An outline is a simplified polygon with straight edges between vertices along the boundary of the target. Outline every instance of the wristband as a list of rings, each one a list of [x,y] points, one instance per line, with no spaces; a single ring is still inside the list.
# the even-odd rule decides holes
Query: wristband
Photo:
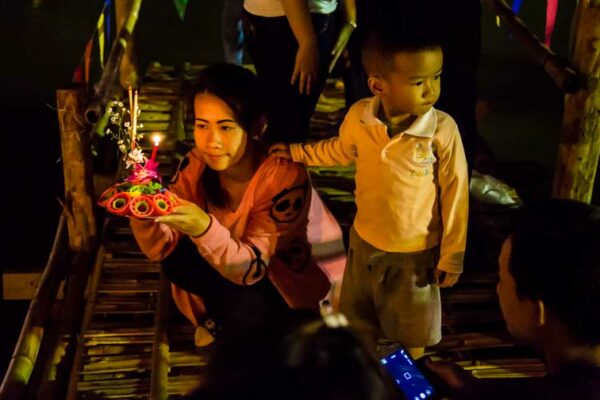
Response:
[[[196,239],[201,237],[206,234],[206,233],[210,228],[212,225],[212,218],[209,214],[209,223],[206,229],[201,233],[199,235],[193,236],[190,235],[190,236],[192,239]]]

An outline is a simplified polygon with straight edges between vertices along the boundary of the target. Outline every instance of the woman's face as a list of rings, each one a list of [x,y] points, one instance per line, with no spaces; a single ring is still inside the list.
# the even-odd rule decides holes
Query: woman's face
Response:
[[[200,93],[195,96],[194,103],[194,111],[195,119],[194,136],[196,145],[207,165],[215,171],[224,171],[238,163],[245,153],[247,142],[247,132],[236,122],[234,114],[230,107],[218,97],[209,93]]]

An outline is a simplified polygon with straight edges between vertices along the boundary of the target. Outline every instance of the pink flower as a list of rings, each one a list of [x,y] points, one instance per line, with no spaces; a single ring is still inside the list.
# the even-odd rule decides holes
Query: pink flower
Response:
[[[132,182],[138,184],[146,184],[150,183],[155,180],[160,182],[161,179],[158,173],[158,163],[151,160],[148,160],[144,166],[140,164],[135,164],[133,172],[130,175],[125,181]]]

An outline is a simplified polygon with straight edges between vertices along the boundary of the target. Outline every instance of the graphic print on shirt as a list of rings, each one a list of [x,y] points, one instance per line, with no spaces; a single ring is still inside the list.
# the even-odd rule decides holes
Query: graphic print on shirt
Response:
[[[305,241],[298,240],[294,240],[286,251],[276,255],[284,264],[286,266],[293,271],[298,272],[302,272],[308,264],[310,260],[311,250],[310,245]]]
[[[304,184],[285,189],[272,198],[272,205],[270,211],[270,215],[273,220],[279,223],[290,223],[296,220],[300,215],[305,205],[308,186],[305,182]]]
[[[413,156],[413,160],[417,165],[425,167],[433,164],[436,160],[431,144],[426,145],[418,141],[415,146]]]

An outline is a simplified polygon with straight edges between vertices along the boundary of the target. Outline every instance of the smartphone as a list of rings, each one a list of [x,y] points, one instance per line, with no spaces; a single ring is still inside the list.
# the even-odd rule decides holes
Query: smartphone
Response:
[[[408,400],[414,400],[433,399],[436,393],[433,387],[421,371],[406,349],[402,347],[395,347],[392,351],[380,358],[380,362],[391,375],[397,386]]]

